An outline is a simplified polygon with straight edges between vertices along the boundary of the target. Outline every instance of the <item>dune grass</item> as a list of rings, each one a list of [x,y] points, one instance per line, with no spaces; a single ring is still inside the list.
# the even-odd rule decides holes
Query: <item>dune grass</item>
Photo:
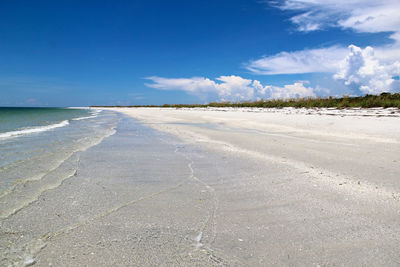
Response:
[[[268,108],[282,108],[286,107],[303,108],[372,108],[381,107],[386,108],[393,107],[400,108],[400,93],[390,94],[392,93],[383,93],[379,95],[369,95],[354,97],[345,96],[337,98],[338,97],[316,98],[299,98],[282,100],[284,99],[264,100],[254,101],[232,102],[213,102],[206,104],[175,104],[153,105],[142,105],[120,106],[111,106],[114,107],[156,107],[179,108],[195,108],[218,107],[245,107]],[[91,106],[94,107],[105,107],[103,106]]]

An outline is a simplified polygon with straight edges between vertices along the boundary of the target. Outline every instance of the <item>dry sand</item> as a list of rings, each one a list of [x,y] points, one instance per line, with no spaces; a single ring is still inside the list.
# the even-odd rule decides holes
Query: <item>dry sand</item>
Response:
[[[117,110],[138,119],[143,123],[155,129],[172,134],[187,143],[200,147],[209,153],[221,154],[226,160],[235,159],[234,165],[227,164],[222,172],[242,172],[239,176],[228,180],[218,173],[209,177],[199,177],[199,183],[209,186],[218,202],[215,213],[215,239],[203,245],[210,250],[224,251],[230,257],[238,257],[243,264],[258,265],[400,265],[400,223],[400,115],[397,109],[344,110],[326,109],[315,110],[295,109],[276,110],[216,108],[202,109],[124,109]]]
[[[0,253],[1,265],[74,266],[400,266],[400,115],[398,110],[329,110],[189,109],[119,108],[110,110],[123,114],[114,135],[104,139],[101,143],[77,155],[79,164],[74,175],[55,188],[42,192],[36,201],[17,212],[1,220]]]

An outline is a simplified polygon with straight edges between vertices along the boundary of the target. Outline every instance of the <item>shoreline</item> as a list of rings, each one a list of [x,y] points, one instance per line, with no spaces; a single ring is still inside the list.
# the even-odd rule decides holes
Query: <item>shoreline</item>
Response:
[[[274,112],[240,112],[236,111],[132,108],[125,109],[104,109],[119,113],[122,119],[117,125],[115,133],[81,153],[75,173],[57,187],[41,193],[37,200],[6,219],[2,219],[0,225],[5,237],[0,247],[11,246],[0,262],[19,262],[23,265],[34,264],[39,266],[92,265],[151,265],[190,266],[341,265],[396,265],[400,260],[399,240],[400,176],[400,126],[394,117],[335,116]]]
[[[308,108],[296,108],[292,107],[274,108],[245,107],[127,107],[101,107],[97,107],[97,109],[111,110],[126,109],[143,109],[170,110],[202,111],[241,112],[270,113],[298,114],[313,115],[345,116],[380,117],[400,117],[400,109],[395,107],[383,108],[384,107],[370,108],[314,108],[316,107]]]

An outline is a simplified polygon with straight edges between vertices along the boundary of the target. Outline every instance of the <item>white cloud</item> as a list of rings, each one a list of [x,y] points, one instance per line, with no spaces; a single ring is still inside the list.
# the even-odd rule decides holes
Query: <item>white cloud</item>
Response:
[[[358,32],[366,32],[370,33],[385,32],[392,32],[390,37],[395,41],[392,44],[375,48],[377,59],[386,63],[392,63],[400,58],[400,0],[384,0],[380,1],[374,0],[284,0],[283,2],[273,1],[269,1],[270,4],[283,10],[294,11],[298,13],[290,19],[296,25],[298,30],[308,32],[322,29],[330,27],[337,27],[345,29],[351,29]],[[339,62],[345,58],[348,52],[346,47],[338,46],[325,47],[327,48],[310,49],[288,52],[283,51],[277,54],[250,61],[246,66],[247,69],[256,74],[290,74],[320,72],[337,72]]]
[[[382,1],[365,1],[366,3],[360,3],[356,6],[348,5],[347,11],[350,15],[346,18],[341,20],[340,19],[338,23],[341,27],[353,29],[359,32],[380,32],[389,31],[398,32],[400,29],[400,2],[396,0],[397,1],[380,0]],[[359,8],[361,4],[362,8]],[[346,4],[344,7],[346,8]]]
[[[172,90],[170,89],[178,90],[182,90],[187,92],[196,94],[197,93],[201,94],[213,91],[216,85],[216,83],[207,78],[200,77],[186,78],[165,78],[154,76],[145,78],[154,82],[151,84],[146,84],[146,86],[162,90]]]
[[[301,73],[324,72],[335,72],[340,61],[347,55],[347,48],[333,46],[333,47],[317,49],[309,49],[292,52],[284,52],[252,61],[246,66],[247,69],[256,74],[292,74]]]
[[[378,94],[382,92],[393,92],[400,91],[400,82],[392,78],[398,76],[400,73],[400,61],[396,61],[390,64],[383,64],[376,58],[373,47],[366,47],[365,50],[351,44],[349,47],[349,55],[341,62],[339,71],[334,75],[334,79],[343,80],[345,84],[363,93],[374,94]]]
[[[283,10],[295,11],[297,13],[291,19],[299,31],[308,32],[333,27],[369,33],[386,32],[391,32],[392,44],[373,48],[369,47],[362,49],[353,45],[348,48],[341,46],[336,46],[288,52],[285,51],[277,54],[250,61],[245,67],[253,73],[269,75],[276,74],[290,74],[322,72],[335,74],[334,79],[342,81],[351,88],[363,93],[379,93],[385,91],[399,91],[399,81],[392,78],[399,75],[400,64],[400,0],[284,0],[282,1],[269,1],[269,3]],[[163,90],[181,90],[198,96],[215,95],[222,100],[228,100],[232,101],[262,98],[283,98],[315,96],[319,89],[305,86],[306,82],[299,82],[281,87],[268,85],[264,86],[257,80],[251,80],[232,75],[233,76],[222,76],[214,80],[202,77],[172,79],[159,77],[148,77],[154,82],[146,86]]]
[[[202,96],[217,94],[221,100],[236,100],[251,99],[253,98],[254,90],[250,85],[252,81],[235,75],[223,76],[215,79],[221,83],[203,77],[181,78],[166,78],[154,76],[146,78],[154,82],[150,84],[146,84],[146,86],[162,90],[178,90],[185,91],[193,95]]]
[[[358,93],[363,93],[376,94],[382,92],[395,92],[400,91],[398,80],[392,78],[400,75],[400,50],[396,48],[390,49],[385,49],[381,47],[376,49],[369,47],[363,49],[350,44],[349,48],[333,47],[322,49],[312,49],[293,52],[291,53],[283,52],[271,57],[265,57],[255,61],[250,62],[247,68],[256,74],[290,74],[301,73],[324,72],[334,74],[334,79],[343,81],[346,86]]]
[[[377,93],[385,91],[393,92],[400,90],[398,83],[392,76],[399,76],[400,48],[400,0],[386,0],[382,1],[370,0],[284,0],[282,1],[269,1],[270,4],[283,10],[295,11],[296,13],[291,19],[299,31],[309,32],[330,27],[336,27],[344,29],[349,29],[359,32],[375,33],[380,32],[393,32],[390,36],[394,43],[373,48],[369,47],[362,49],[352,45],[348,48],[340,46],[333,46],[324,48],[310,49],[288,52],[281,52],[277,54],[250,61],[245,67],[253,73],[269,75],[276,74],[293,74],[322,72],[329,73],[335,73],[334,78],[342,81],[352,89],[362,93]]]
[[[291,21],[298,26],[298,30],[303,31],[312,31],[322,29],[328,27],[338,27],[350,29],[360,32],[383,32],[387,31],[400,32],[400,1],[396,0],[307,0],[285,0],[280,5],[275,1],[269,2],[282,10],[296,11],[300,13],[291,18]]]
[[[330,73],[334,73],[338,71],[341,63],[349,53],[349,49],[345,47],[334,46],[330,47],[317,49],[308,49],[291,52],[282,52],[272,56],[263,57],[259,59],[251,61],[245,66],[250,71],[255,74],[271,75],[276,74],[289,74],[312,73],[321,72]],[[375,59],[383,64],[392,64],[397,61],[400,61],[400,46],[391,45],[393,46],[380,47],[374,48]]]
[[[315,97],[316,95],[313,88],[304,86],[309,82],[307,81],[298,81],[293,84],[285,85],[283,87],[267,85],[263,86],[258,80],[254,80],[252,84],[256,92],[257,98],[283,99],[293,98],[308,97]]]
[[[253,80],[245,79],[239,76],[232,75],[230,76],[221,76],[214,81],[210,79],[202,77],[184,78],[166,78],[154,76],[146,78],[152,81],[154,83],[146,83],[146,86],[162,90],[180,90],[203,98],[217,96],[218,100],[229,101],[254,100],[262,98],[264,99],[271,98],[275,99],[280,98],[316,97],[313,87],[305,87],[306,81],[297,82],[281,87],[268,85],[264,86],[257,80]]]
[[[239,77],[239,76],[232,75],[230,76],[222,76],[216,79],[223,83],[216,84],[216,88],[220,97],[224,100],[236,100],[253,99],[254,95],[254,89],[251,85],[252,81],[250,80]]]
[[[270,93],[270,98],[274,99],[278,99],[282,98],[286,99],[288,98],[309,97],[315,97],[314,89],[311,87],[306,87],[304,86],[304,82],[295,82],[294,84],[286,85],[283,87],[272,86],[268,86],[268,89]]]

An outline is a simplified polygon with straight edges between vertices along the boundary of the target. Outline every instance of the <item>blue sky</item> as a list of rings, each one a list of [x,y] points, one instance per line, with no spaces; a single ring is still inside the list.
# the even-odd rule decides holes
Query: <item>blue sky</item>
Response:
[[[25,1],[3,0],[0,4],[0,106],[67,106],[152,104],[175,103],[201,103],[224,100],[233,101],[276,98],[337,95],[358,95],[368,93],[399,92],[400,48],[400,3],[396,0],[379,1],[365,0],[295,0],[273,1],[248,0],[136,1],[60,1],[47,0]]]

